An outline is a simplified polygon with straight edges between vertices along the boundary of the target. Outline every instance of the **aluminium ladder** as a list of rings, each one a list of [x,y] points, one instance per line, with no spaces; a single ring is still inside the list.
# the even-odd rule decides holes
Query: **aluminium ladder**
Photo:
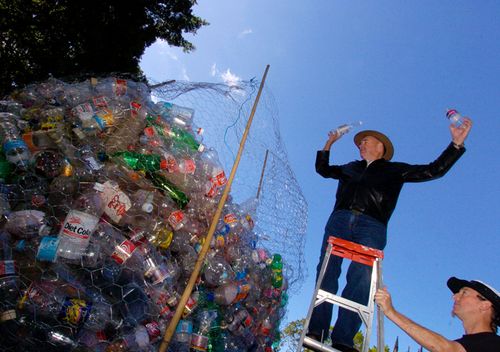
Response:
[[[306,336],[313,309],[317,306],[323,303],[336,305],[358,313],[363,323],[366,327],[362,352],[367,352],[372,329],[372,325],[374,312],[374,296],[377,288],[382,286],[381,260],[383,259],[383,252],[379,250],[338,238],[330,236],[328,240],[328,245],[316,285],[315,289],[301,335],[298,347],[297,352],[301,351],[304,346],[318,351],[331,352],[337,352],[338,350]],[[363,305],[326,291],[320,288],[324,277],[329,260],[331,254],[367,265],[373,267],[371,278],[369,297],[367,305]],[[379,322],[378,341],[378,346],[383,348],[383,318],[381,312],[378,311]]]

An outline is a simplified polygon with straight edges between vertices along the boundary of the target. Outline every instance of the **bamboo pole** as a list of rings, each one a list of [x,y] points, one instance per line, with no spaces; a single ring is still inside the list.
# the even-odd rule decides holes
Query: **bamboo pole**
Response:
[[[202,267],[205,257],[207,253],[214,233],[224,205],[227,199],[237,169],[239,164],[244,147],[253,119],[267,75],[269,69],[269,65],[267,65],[255,100],[243,135],[240,144],[236,159],[234,163],[227,183],[213,218],[204,242],[185,290],[177,306],[176,310],[172,319],[164,334],[163,339],[159,347],[159,352],[165,352],[170,343],[175,330],[181,317],[187,302],[196,282]]]
[[[264,174],[267,162],[269,151],[267,148],[266,150],[264,162],[262,168],[259,184],[257,193],[256,198],[259,199],[261,189],[263,181]]]

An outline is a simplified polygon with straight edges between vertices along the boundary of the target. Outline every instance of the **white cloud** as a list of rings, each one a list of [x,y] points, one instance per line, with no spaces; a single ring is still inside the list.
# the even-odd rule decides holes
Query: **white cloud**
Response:
[[[224,82],[230,86],[237,86],[238,84],[241,80],[241,78],[231,72],[229,68],[226,71],[221,74],[221,77]]]
[[[253,33],[253,30],[249,28],[250,29],[246,29],[239,33],[238,37],[241,38],[248,35]]]
[[[190,81],[190,79],[187,73],[187,70],[183,65],[182,70],[182,76],[184,80],[189,81]]]
[[[224,72],[219,71],[217,67],[216,63],[213,63],[210,69],[210,73],[212,77],[220,77],[224,83],[230,86],[231,87],[236,87],[242,79],[234,73],[233,74],[229,68]]]

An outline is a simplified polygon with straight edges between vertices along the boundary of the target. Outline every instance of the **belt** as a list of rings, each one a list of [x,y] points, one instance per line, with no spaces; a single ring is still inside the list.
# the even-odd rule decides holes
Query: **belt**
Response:
[[[350,211],[355,215],[360,215],[365,213],[361,210],[357,208],[353,207],[352,207],[348,210]]]

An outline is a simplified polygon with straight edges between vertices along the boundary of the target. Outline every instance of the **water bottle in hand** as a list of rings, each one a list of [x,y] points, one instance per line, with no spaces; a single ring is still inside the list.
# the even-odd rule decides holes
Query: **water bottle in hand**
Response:
[[[332,132],[336,133],[339,137],[349,132],[354,128],[362,125],[362,121],[355,121],[357,122],[352,122],[354,123],[340,125],[338,128],[333,131]]]
[[[455,109],[448,109],[446,113],[446,116],[447,118],[453,126],[458,128],[462,126],[464,122],[464,120],[461,114]]]

